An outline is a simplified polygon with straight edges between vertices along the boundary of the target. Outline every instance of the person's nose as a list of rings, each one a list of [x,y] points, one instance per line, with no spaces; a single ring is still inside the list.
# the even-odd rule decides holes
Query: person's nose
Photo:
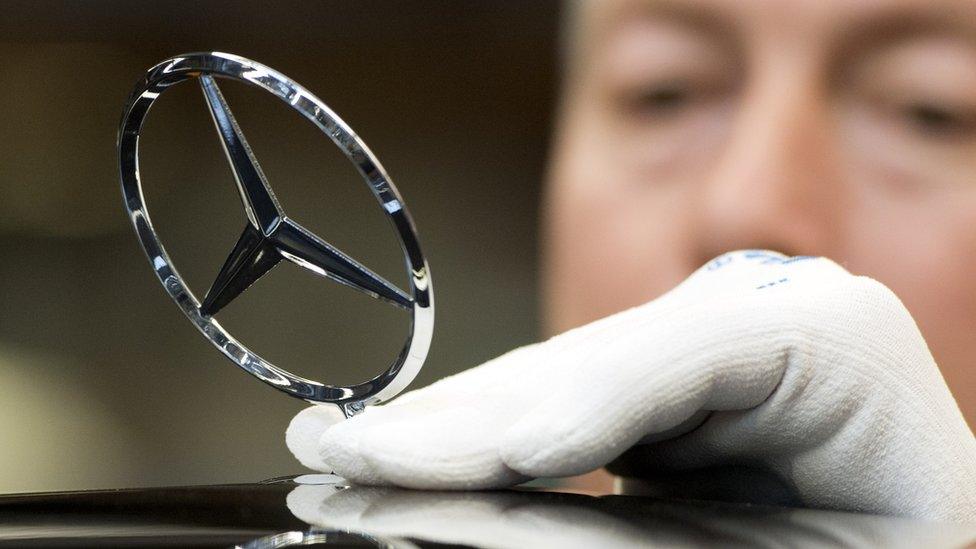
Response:
[[[784,71],[744,94],[729,137],[711,175],[702,186],[698,211],[702,218],[699,223],[700,262],[730,250],[755,248],[772,249],[790,255],[830,255],[835,252],[844,200],[834,145],[831,118],[822,85],[808,77],[806,81],[794,71]]]

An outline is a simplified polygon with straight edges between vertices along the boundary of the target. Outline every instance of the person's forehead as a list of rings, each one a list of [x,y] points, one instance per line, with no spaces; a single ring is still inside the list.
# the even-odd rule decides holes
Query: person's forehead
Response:
[[[589,45],[627,22],[641,17],[656,16],[674,18],[700,25],[754,32],[759,27],[767,31],[772,27],[788,32],[797,27],[824,31],[824,39],[842,33],[855,33],[862,30],[892,27],[929,27],[933,26],[958,27],[976,35],[976,1],[971,0],[683,0],[578,0],[576,7],[577,30]]]

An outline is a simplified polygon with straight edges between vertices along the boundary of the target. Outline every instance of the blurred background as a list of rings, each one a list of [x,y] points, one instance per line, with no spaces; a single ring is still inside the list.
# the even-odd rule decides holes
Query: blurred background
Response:
[[[419,387],[537,338],[536,251],[537,209],[556,85],[557,2],[493,3],[454,0],[426,2],[3,2],[0,15],[0,275],[0,492],[254,481],[303,471],[283,445],[286,423],[305,404],[277,392],[238,370],[201,337],[163,292],[135,238],[123,208],[119,188],[115,142],[122,107],[136,80],[155,63],[182,52],[212,50],[236,53],[274,67],[304,85],[338,112],[379,156],[410,206],[433,271],[438,320],[428,363],[412,387]],[[401,345],[408,319],[400,312],[284,263],[218,315],[222,324],[259,354],[299,374],[333,383],[359,382],[384,370]],[[243,209],[198,86],[191,80],[166,92],[155,104],[143,132],[141,166],[149,212],[170,254],[198,298],[202,298],[244,225]],[[363,182],[330,141],[278,100],[241,84],[223,81],[222,88],[285,210],[307,227],[405,288],[406,279],[395,235]]]

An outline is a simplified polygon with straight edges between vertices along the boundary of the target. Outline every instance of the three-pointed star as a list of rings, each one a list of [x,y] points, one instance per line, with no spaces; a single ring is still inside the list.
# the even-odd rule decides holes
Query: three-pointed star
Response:
[[[265,176],[252,152],[213,77],[205,74],[198,78],[238,186],[248,221],[236,245],[223,265],[200,307],[201,314],[208,316],[214,315],[284,259],[288,260],[315,273],[406,309],[412,308],[412,298],[403,291],[304,228],[286,216],[268,184]]]

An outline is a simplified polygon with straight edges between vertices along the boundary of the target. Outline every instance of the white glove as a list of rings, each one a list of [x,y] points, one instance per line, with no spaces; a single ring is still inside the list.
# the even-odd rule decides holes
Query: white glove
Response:
[[[295,416],[286,437],[290,450],[306,465],[323,471],[332,470],[358,484],[390,484],[423,489],[470,489],[509,486],[530,478],[576,475],[604,466],[641,441],[643,445],[628,454],[631,469],[657,474],[725,465],[758,467],[776,475],[808,506],[961,521],[976,521],[976,443],[911,317],[894,294],[872,279],[853,276],[831,261],[820,258],[789,258],[768,252],[734,252],[715,259],[669,293],[649,303],[509,353],[343,422],[332,407],[314,407]]]

